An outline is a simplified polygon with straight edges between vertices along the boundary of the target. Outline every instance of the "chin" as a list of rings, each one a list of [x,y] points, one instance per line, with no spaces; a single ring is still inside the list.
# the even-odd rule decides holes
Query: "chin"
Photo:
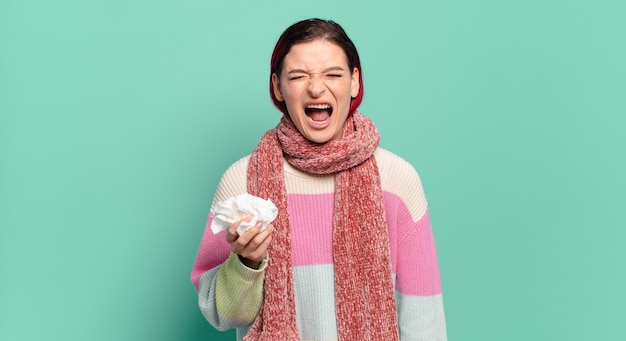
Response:
[[[316,132],[316,133],[304,135],[309,141],[319,144],[323,144],[336,139],[335,134],[329,133]]]
[[[331,139],[318,136],[314,136],[308,135],[310,136],[305,136],[307,139],[308,140],[314,143],[321,144],[323,144],[329,141]]]

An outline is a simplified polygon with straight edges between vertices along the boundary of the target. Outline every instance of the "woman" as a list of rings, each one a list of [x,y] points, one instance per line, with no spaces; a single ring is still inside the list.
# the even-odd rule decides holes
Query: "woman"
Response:
[[[278,40],[271,59],[270,93],[275,104],[284,114],[276,128],[266,132],[252,154],[234,163],[223,175],[214,198],[214,203],[192,272],[192,280],[198,292],[201,311],[210,323],[219,330],[237,328],[237,340],[446,340],[446,334],[438,266],[426,201],[419,178],[412,166],[394,154],[378,147],[379,135],[373,123],[357,111],[363,95],[362,71],[356,48],[341,27],[332,21],[312,19],[299,22],[289,27]],[[259,223],[239,236],[235,230],[242,221],[250,222],[249,216],[216,235],[208,228],[213,218],[214,204],[245,192],[270,200],[278,207],[278,216],[270,227],[262,231]]]

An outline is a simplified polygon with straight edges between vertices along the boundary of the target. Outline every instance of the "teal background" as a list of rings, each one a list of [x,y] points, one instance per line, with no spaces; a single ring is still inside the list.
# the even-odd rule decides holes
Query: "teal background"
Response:
[[[625,340],[626,175],[626,4],[622,1],[383,1],[378,2],[212,1],[71,0],[47,1],[1,0],[0,5],[0,340],[234,340],[234,334],[214,331],[199,312],[189,274],[217,182],[227,166],[253,149],[262,133],[276,124],[280,116],[268,97],[268,63],[274,43],[284,28],[298,20],[315,16],[337,20],[352,37],[362,57],[366,96],[360,109],[378,125],[384,146],[410,161],[421,174],[428,197],[439,256],[450,340]]]

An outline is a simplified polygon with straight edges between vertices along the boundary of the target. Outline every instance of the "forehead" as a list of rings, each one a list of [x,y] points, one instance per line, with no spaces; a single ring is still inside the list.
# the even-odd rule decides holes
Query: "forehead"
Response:
[[[301,43],[293,45],[285,57],[283,62],[285,69],[294,68],[299,68],[314,69],[320,67],[339,66],[348,68],[347,58],[346,54],[340,46],[331,41],[318,39],[310,42]]]

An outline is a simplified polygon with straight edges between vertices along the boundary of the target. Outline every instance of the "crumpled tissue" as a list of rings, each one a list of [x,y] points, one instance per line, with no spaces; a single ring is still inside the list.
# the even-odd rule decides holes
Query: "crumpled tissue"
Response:
[[[234,197],[232,197],[224,201],[216,202],[214,209],[214,217],[211,224],[211,230],[216,234],[227,229],[234,223],[248,215],[252,215],[251,222],[242,222],[238,227],[237,232],[241,235],[250,228],[254,226],[257,222],[262,224],[261,231],[265,230],[270,223],[277,218],[278,210],[271,200],[266,200],[252,195],[248,193],[244,193]]]

